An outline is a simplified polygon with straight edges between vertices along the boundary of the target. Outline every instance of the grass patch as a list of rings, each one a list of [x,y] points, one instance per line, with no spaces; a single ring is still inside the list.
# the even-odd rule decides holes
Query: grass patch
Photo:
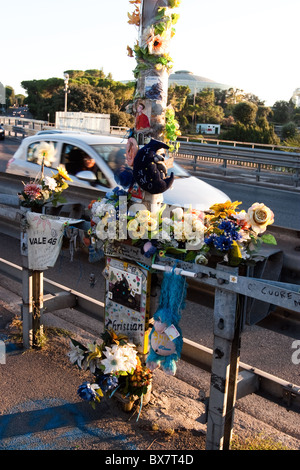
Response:
[[[231,450],[287,450],[291,450],[286,446],[285,446],[280,442],[276,441],[269,437],[266,437],[259,435],[255,436],[244,439],[242,439],[238,436],[233,436],[231,443]]]

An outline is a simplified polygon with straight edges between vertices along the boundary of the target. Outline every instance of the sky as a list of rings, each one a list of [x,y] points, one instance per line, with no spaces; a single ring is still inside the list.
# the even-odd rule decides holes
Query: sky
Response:
[[[270,107],[278,100],[289,101],[295,89],[300,87],[299,32],[300,0],[216,0],[212,1],[196,0],[182,0],[176,11],[181,17],[175,27],[176,33],[171,42],[171,54],[174,64],[173,71],[187,70],[197,75],[255,94]],[[132,72],[136,64],[136,59],[127,57],[127,45],[133,47],[139,35],[136,27],[128,24],[127,14],[135,8],[126,0],[15,0],[11,3],[3,0],[0,10],[2,44],[0,68],[0,82],[5,86],[12,86],[16,93],[26,94],[21,85],[22,80],[45,79],[53,77],[63,78],[64,70],[102,69],[106,75],[111,73],[114,80],[133,80]]]

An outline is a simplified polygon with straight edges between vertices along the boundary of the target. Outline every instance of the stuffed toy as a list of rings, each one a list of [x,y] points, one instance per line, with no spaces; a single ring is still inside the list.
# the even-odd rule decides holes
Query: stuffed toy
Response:
[[[181,316],[181,310],[184,308],[186,295],[186,279],[182,276],[174,273],[174,269],[170,272],[165,272],[163,280],[158,308],[154,315],[154,325],[149,336],[150,344],[150,350],[146,362],[147,367],[151,370],[161,367],[168,375],[175,375],[177,367],[176,363],[180,358],[183,341],[181,331],[179,327],[179,323]]]
[[[140,187],[151,194],[159,194],[164,192],[171,187],[174,179],[174,174],[172,173],[168,178],[167,173],[167,169],[164,160],[164,156],[157,153],[158,150],[163,149],[169,149],[168,145],[162,142],[152,139],[151,141],[139,150],[136,155],[133,162],[133,177]]]

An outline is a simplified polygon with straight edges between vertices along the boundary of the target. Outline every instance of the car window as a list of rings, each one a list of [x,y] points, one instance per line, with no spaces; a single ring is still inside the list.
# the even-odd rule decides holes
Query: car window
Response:
[[[126,165],[126,144],[98,144],[96,145],[92,145],[93,148],[101,157],[107,164],[114,173],[119,170],[121,166]]]
[[[57,142],[45,141],[39,141],[33,143],[28,146],[27,151],[27,161],[33,163],[40,165],[44,162],[44,165],[48,167],[56,167],[58,162],[57,161],[57,153],[56,149],[57,145]]]
[[[70,175],[76,176],[79,172],[84,171],[92,171],[96,175],[97,179],[95,182],[95,184],[99,183],[104,186],[108,187],[109,183],[105,175],[99,168],[94,159],[89,156],[84,150],[79,147],[75,146],[71,144],[63,144],[61,156],[61,162],[65,167],[67,171]]]

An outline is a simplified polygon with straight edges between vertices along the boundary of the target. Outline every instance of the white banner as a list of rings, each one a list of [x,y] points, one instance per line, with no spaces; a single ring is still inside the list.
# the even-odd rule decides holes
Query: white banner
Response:
[[[64,229],[66,225],[74,224],[80,222],[80,220],[41,214],[30,212],[26,213],[28,225],[27,232],[28,260],[28,268],[34,270],[41,271],[54,266],[58,257],[62,244]]]

